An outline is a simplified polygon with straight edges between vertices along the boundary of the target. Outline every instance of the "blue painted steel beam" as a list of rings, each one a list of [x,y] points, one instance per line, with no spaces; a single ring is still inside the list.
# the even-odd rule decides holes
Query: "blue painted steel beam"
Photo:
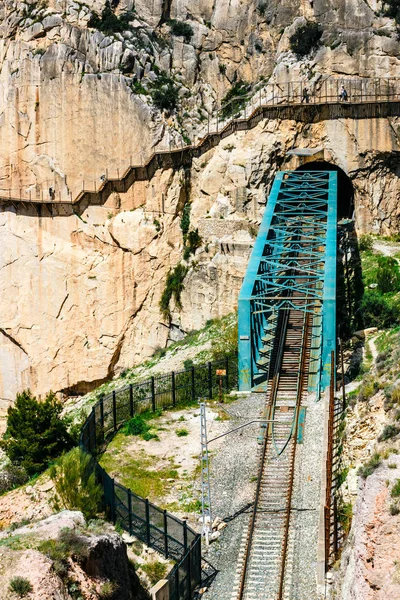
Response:
[[[329,383],[323,373],[330,362],[330,352],[335,349],[336,329],[336,235],[337,174],[333,172],[281,172],[276,176],[256,241],[251,255],[239,298],[239,390],[249,390],[254,386],[267,381],[270,358],[278,316],[282,310],[300,310],[316,314],[313,336],[318,339],[313,357],[313,364],[320,363],[319,374],[323,388]]]

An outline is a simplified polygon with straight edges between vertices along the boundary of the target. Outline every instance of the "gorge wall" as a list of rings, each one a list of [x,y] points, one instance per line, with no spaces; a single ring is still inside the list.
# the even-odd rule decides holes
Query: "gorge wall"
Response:
[[[346,171],[354,186],[356,223],[359,231],[392,232],[399,227],[400,123],[399,118],[359,120],[342,119],[311,124],[277,120],[263,122],[250,132],[235,134],[196,161],[187,170],[158,171],[152,181],[136,184],[125,194],[112,194],[105,206],[90,207],[81,215],[64,216],[27,206],[0,205],[1,314],[0,331],[0,396],[5,404],[14,399],[16,392],[28,387],[42,395],[50,389],[68,394],[85,392],[123,368],[140,361],[181,332],[201,327],[209,319],[233,311],[253,240],[275,172],[290,164],[286,152],[295,147],[324,148],[325,159]],[[214,3],[209,0],[197,2],[118,2],[116,15],[133,10],[127,30],[110,36],[87,26],[92,13],[101,13],[103,1],[81,3],[63,0],[48,2],[4,2],[0,11],[0,194],[47,194],[51,185],[59,198],[75,197],[85,180],[93,188],[107,170],[111,177],[123,172],[131,160],[141,160],[157,149],[204,131],[204,123],[237,78],[253,82],[317,81],[324,76],[396,76],[399,72],[398,43],[393,22],[378,15],[379,2],[306,0]],[[288,37],[302,20],[316,17],[324,27],[323,44],[313,55],[299,61],[289,50]],[[171,303],[171,323],[160,315],[159,303],[168,274],[180,261],[188,267],[180,310]],[[173,115],[156,110],[149,94],[164,72],[170,74],[179,90],[179,110]],[[182,209],[190,202],[190,229],[198,228],[203,244],[190,259],[183,261]],[[167,19],[187,20],[194,31],[189,40],[171,35]]]

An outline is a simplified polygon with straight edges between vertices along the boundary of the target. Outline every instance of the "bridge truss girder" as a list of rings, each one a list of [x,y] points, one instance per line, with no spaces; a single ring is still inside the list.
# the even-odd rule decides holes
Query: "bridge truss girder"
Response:
[[[268,378],[269,360],[279,315],[282,310],[292,310],[309,312],[315,315],[313,338],[315,342],[313,362],[319,364],[317,378],[324,388],[328,383],[328,373],[324,367],[330,364],[330,351],[336,348],[336,255],[337,177],[336,172],[313,171],[309,172],[279,172],[275,179],[239,297],[239,386],[241,390],[248,390],[265,382]]]

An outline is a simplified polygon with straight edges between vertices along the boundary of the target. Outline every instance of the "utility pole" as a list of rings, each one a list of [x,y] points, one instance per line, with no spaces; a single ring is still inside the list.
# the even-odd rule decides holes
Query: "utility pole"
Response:
[[[212,530],[212,521],[210,488],[209,471],[209,462],[207,438],[206,411],[206,406],[205,402],[200,402],[200,415],[201,437],[201,453],[200,457],[201,461],[201,491],[202,495],[201,499],[202,507],[202,522],[203,526],[202,533],[205,537],[207,545],[209,545],[209,537]]]
[[[205,537],[207,546],[210,544],[210,536],[212,533],[212,517],[211,504],[210,481],[208,444],[227,435],[235,432],[255,423],[261,423],[264,425],[271,423],[276,423],[280,421],[272,419],[254,419],[236,427],[213,438],[208,441],[207,434],[206,411],[206,403],[199,400],[200,410],[200,426],[201,448],[200,460],[201,462],[201,494],[202,516],[202,533]]]

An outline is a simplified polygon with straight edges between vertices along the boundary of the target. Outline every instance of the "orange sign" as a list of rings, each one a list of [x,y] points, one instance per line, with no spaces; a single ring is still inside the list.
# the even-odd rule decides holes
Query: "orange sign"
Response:
[[[217,369],[216,371],[216,375],[222,376],[226,376],[226,370],[224,369]]]

